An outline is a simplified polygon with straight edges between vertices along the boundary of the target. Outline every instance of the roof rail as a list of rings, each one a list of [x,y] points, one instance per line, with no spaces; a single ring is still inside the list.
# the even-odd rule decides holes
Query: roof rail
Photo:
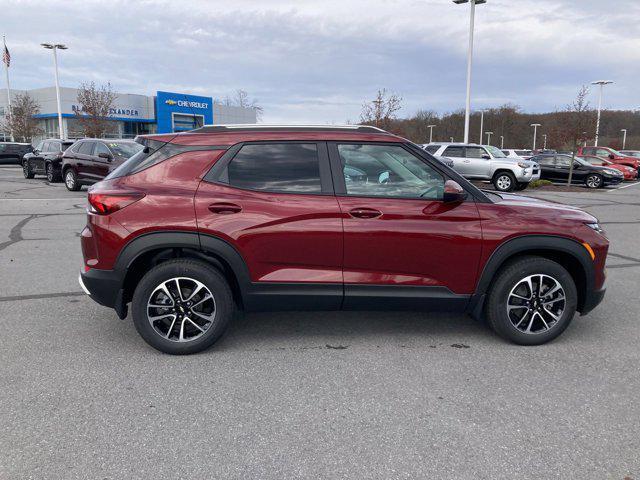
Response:
[[[222,124],[218,125],[208,125],[186,132],[187,133],[216,133],[240,131],[295,131],[300,132],[323,131],[351,131],[365,133],[382,133],[387,134],[390,133],[377,127],[365,125],[279,125],[257,124]]]

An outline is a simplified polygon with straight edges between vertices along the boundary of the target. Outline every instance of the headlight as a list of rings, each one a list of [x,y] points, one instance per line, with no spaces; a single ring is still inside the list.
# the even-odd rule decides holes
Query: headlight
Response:
[[[604,234],[604,230],[597,222],[595,223],[585,223],[585,225],[597,232],[601,234]]]
[[[605,169],[604,172],[610,175],[616,176],[621,175],[621,172],[617,171],[619,170],[609,169]]]
[[[524,169],[529,168],[527,167],[531,166],[523,162],[518,162],[518,166]]]

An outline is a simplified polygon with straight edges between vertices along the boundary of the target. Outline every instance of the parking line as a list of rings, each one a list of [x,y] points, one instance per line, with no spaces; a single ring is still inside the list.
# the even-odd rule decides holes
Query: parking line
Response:
[[[607,193],[610,193],[618,190],[627,188],[635,186],[640,184],[640,182],[637,182],[633,183],[619,187],[616,188],[608,191]]]

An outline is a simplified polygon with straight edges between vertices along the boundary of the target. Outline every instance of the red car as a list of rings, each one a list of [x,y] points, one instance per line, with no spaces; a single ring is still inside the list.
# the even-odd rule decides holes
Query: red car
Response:
[[[129,303],[137,332],[153,347],[171,354],[193,353],[211,346],[222,334],[237,310],[293,310],[412,309],[463,312],[485,319],[503,337],[518,344],[533,345],[548,342],[563,332],[577,311],[584,315],[600,304],[605,292],[605,265],[609,242],[594,217],[576,208],[515,195],[484,193],[413,143],[375,128],[363,126],[329,127],[206,126],[188,133],[144,136],[137,140],[146,147],[89,189],[87,223],[81,235],[84,263],[79,282],[92,299],[126,317]]]
[[[579,147],[577,154],[579,156],[595,156],[610,160],[614,163],[628,166],[633,168],[640,176],[640,159],[630,156],[625,155],[609,147]]]
[[[596,166],[601,166],[606,167],[617,170],[623,173],[624,180],[635,180],[638,176],[638,171],[630,166],[619,164],[614,163],[611,161],[600,157],[588,155],[577,157],[590,164]]]

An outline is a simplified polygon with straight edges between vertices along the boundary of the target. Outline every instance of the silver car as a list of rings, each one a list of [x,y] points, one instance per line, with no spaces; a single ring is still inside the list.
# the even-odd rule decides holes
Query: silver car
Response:
[[[493,146],[487,145],[452,143],[433,143],[422,147],[427,151],[462,175],[467,179],[491,181],[496,190],[506,192],[514,190],[524,190],[530,182],[540,178],[540,168],[537,163],[526,160],[509,158],[499,149]]]

